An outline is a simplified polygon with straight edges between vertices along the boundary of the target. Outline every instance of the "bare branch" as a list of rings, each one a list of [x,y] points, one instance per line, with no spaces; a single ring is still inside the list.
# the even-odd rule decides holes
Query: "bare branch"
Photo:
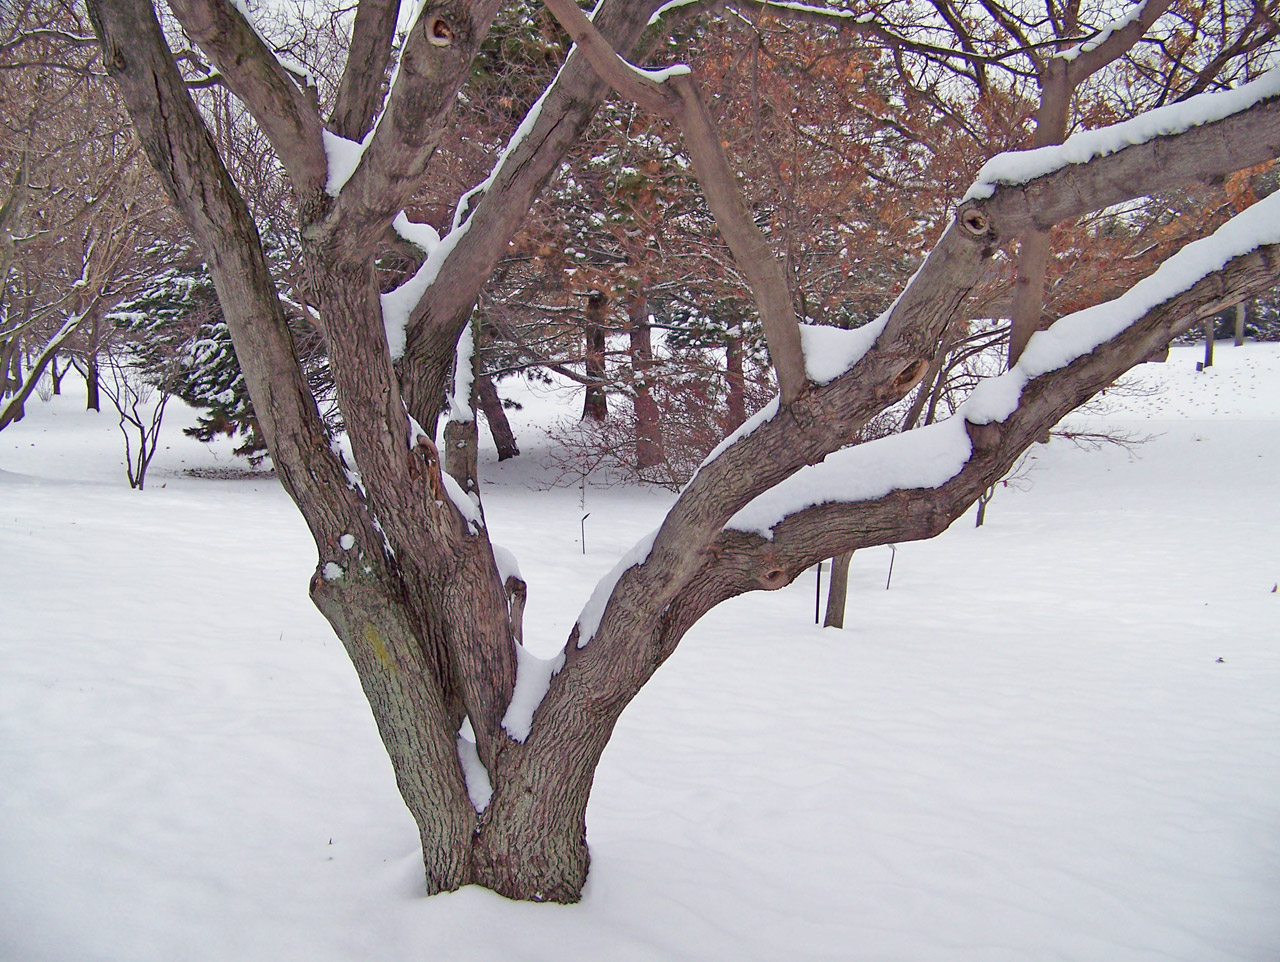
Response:
[[[642,106],[675,122],[681,130],[685,147],[716,223],[753,291],[784,404],[791,404],[804,388],[806,377],[798,322],[781,263],[755,223],[743,199],[714,122],[686,68],[673,68],[658,75],[640,71],[623,62],[572,0],[544,0],[549,8],[579,44],[597,72],[622,95],[629,97]]]
[[[1071,87],[1077,86],[1087,78],[1126,54],[1137,43],[1172,4],[1172,0],[1144,0],[1130,9],[1131,18],[1122,17],[1118,27],[1115,23],[1104,26],[1097,37],[1078,45],[1070,51],[1059,55],[1069,61],[1068,82]]]
[[[102,44],[104,61],[117,83],[134,122],[134,128],[171,199],[204,251],[253,396],[258,416],[280,476],[314,530],[324,530],[327,519],[316,514],[336,490],[346,490],[347,482],[341,467],[329,451],[326,433],[293,350],[292,339],[275,291],[253,220],[223,165],[212,138],[189,95],[165,43],[150,3],[145,0],[90,0],[89,11]],[[347,507],[356,525],[360,516],[354,491]]]

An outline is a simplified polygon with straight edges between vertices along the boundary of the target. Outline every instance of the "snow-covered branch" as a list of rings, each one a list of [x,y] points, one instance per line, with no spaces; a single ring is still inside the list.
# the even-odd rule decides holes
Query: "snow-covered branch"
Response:
[[[1093,152],[1079,163],[1071,163],[1068,146],[1036,181],[998,183],[986,199],[970,199],[961,206],[956,220],[899,297],[868,335],[845,353],[843,363],[821,371],[826,384],[813,384],[797,403],[758,418],[713,453],[687,485],[644,556],[618,576],[594,635],[617,644],[610,620],[640,608],[657,620],[686,586],[713,568],[726,523],[777,532],[783,520],[812,498],[809,480],[834,469],[815,467],[807,478],[801,471],[840,450],[872,416],[907,394],[917,383],[948,325],[962,314],[963,302],[1001,237],[1016,234],[1033,222],[1044,226],[1199,176],[1217,176],[1280,154],[1277,100],[1264,90],[1245,97],[1189,107],[1175,131],[1125,146],[1115,134],[1100,133],[1114,153]],[[1087,393],[1048,392],[1062,408],[1038,429],[1045,430],[1087,396],[1163,344],[1177,324],[1189,316],[1152,307],[1152,290],[1171,296],[1167,277],[1206,277],[1188,266],[1207,251],[1225,251],[1223,238],[1277,214],[1266,205],[1225,232],[1211,245],[1193,247],[1157,279],[1138,287],[1115,307],[1074,319],[1038,344],[1056,344],[1067,330],[1081,331],[1102,315],[1114,322],[1119,310],[1159,317],[1134,335],[1119,334],[1110,343],[1124,344],[1130,335],[1147,338],[1142,347],[1116,357],[1115,349],[1099,351],[1109,362],[1084,365],[1082,377],[1102,377]],[[861,468],[861,498],[875,495],[869,484],[896,489],[918,485],[909,465],[928,464],[927,483],[946,484],[964,468],[968,442],[961,436],[979,431],[998,434],[1001,429],[968,424],[963,418],[916,438],[889,441],[911,455],[898,473],[881,477],[881,467]],[[801,568],[758,564],[742,570],[736,589],[781,587]],[[977,403],[989,404],[997,391],[1047,377],[1043,369],[1030,373],[1051,348],[1038,345],[1026,364],[997,387],[985,388],[967,414],[977,418]],[[1217,283],[1212,273],[1191,292],[1173,298],[1168,305],[1211,300]],[[1031,406],[1020,417],[1049,417],[1041,407]],[[1274,255],[1268,247],[1262,260],[1274,271]],[[824,544],[814,559],[839,553]],[[1058,350],[1059,365],[1075,356]],[[1090,349],[1075,338],[1075,353]],[[1242,284],[1256,282],[1256,266]],[[1247,253],[1231,262],[1251,262]],[[849,453],[855,461],[870,455]],[[738,514],[759,498],[746,515]],[[800,471],[802,480],[786,481]]]
[[[969,461],[968,425],[1002,424],[1015,414],[1028,383],[1063,369],[1120,337],[1139,322],[1188,326],[1199,316],[1181,300],[1173,318],[1167,305],[1201,285],[1208,287],[1199,297],[1212,299],[1220,294],[1216,278],[1232,262],[1263,248],[1274,261],[1280,240],[1280,193],[1275,193],[1229,220],[1210,236],[1184,247],[1118,298],[1065,316],[1046,330],[1034,334],[1018,363],[1005,374],[984,380],[950,419],[913,431],[846,448],[799,472],[760,496],[734,515],[726,527],[771,538],[773,529],[788,518],[818,504],[858,502],[880,498],[896,490],[938,487],[957,475]]]

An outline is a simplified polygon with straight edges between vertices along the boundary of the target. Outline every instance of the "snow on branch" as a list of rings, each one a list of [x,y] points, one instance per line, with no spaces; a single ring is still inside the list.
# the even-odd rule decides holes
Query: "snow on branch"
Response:
[[[453,387],[448,399],[449,405],[448,421],[463,424],[474,422],[475,415],[471,405],[471,399],[474,376],[474,361],[475,343],[474,328],[471,323],[464,327],[456,345]]]
[[[1256,80],[1236,89],[1199,95],[1188,100],[1145,112],[1129,120],[1107,127],[1077,133],[1060,145],[999,154],[986,163],[964,197],[964,201],[990,198],[1000,184],[1021,184],[1072,165],[1081,165],[1129,147],[1147,143],[1159,137],[1175,135],[1247,110],[1263,101],[1280,95],[1280,68],[1274,68]]]
[[[939,487],[962,471],[972,453],[967,426],[1003,422],[1017,409],[1025,385],[1035,378],[1064,367],[1123,333],[1129,326],[1223,268],[1235,258],[1264,246],[1280,245],[1280,191],[1232,218],[1209,237],[1189,244],[1116,299],[1065,316],[1047,330],[1035,333],[1016,366],[1005,374],[984,380],[951,418],[928,427],[842,449],[759,495],[730,519],[727,529],[756,533],[771,540],[774,527],[789,517],[817,505],[874,500],[896,490]]]
[[[516,645],[517,660],[516,679],[511,700],[501,722],[503,729],[516,741],[522,742],[527,739],[532,727],[533,716],[547,693],[551,680],[565,664],[565,654],[563,650],[550,659],[540,658],[529,651],[522,645]]]
[[[322,131],[322,138],[327,164],[327,177],[324,190],[332,197],[337,197],[359,165],[376,129],[376,124],[360,143],[342,137],[326,129]]]
[[[410,222],[402,210],[393,221],[392,227],[398,235],[418,247],[426,256],[416,272],[402,284],[380,296],[383,319],[391,360],[398,360],[403,354],[406,341],[406,328],[413,310],[421,300],[427,288],[437,275],[442,258],[435,255],[444,245],[437,231],[428,224]]]
[[[848,330],[826,325],[800,324],[800,333],[804,354],[806,374],[808,379],[819,385],[827,384],[848,370],[868,352],[882,332],[889,316],[889,311],[885,311],[877,318],[859,327]]]
[[[1083,54],[1092,52],[1102,46],[1114,34],[1139,21],[1147,5],[1147,0],[1142,0],[1132,5],[1117,18],[1104,25],[1089,39],[1073,46],[1054,55],[1058,59],[1073,61],[1077,59]]]
[[[577,646],[581,648],[586,646],[596,634],[608,603],[618,582],[629,569],[646,563],[660,529],[656,529],[638,541],[624,554],[610,571],[597,584],[589,600],[580,614],[577,622],[578,636]]]

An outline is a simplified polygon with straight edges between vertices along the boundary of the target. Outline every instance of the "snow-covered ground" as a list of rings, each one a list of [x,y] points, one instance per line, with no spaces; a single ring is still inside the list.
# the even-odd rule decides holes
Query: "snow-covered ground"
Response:
[[[968,515],[934,542],[899,545],[888,591],[888,547],[855,554],[846,631],[815,629],[813,575],[778,593],[750,595],[711,613],[627,711],[599,771],[588,818],[594,865],[580,906],[516,905],[479,889],[423,899],[415,837],[349,662],[305,595],[316,558],[299,517],[273,480],[198,480],[185,470],[230,465],[226,447],[207,448],[179,434],[186,410],[174,409],[145,493],[127,489],[114,417],[84,413],[82,395],[30,403],[28,419],[0,433],[0,958],[6,962],[533,960],[893,960],[903,962],[1254,960],[1280,959],[1280,592],[1280,345],[1219,346],[1216,367],[1197,375],[1191,347],[1138,373],[1158,393],[1110,397],[1088,424],[1155,437],[1137,450],[1083,451],[1061,440],[1035,450],[1028,490],[999,490],[981,530]],[[670,495],[617,487],[543,491],[542,449],[527,420],[546,415],[541,401],[517,425],[526,456],[488,469],[486,505],[495,540],[516,552],[530,585],[530,640],[553,651],[601,574],[657,520]]]

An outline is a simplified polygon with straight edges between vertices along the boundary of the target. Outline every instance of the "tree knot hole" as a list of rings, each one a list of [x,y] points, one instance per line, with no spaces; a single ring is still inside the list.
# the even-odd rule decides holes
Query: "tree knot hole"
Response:
[[[786,571],[780,567],[774,567],[767,570],[760,575],[759,580],[762,586],[768,590],[776,590],[785,586],[788,582]]]
[[[980,238],[985,236],[991,228],[990,220],[985,213],[974,207],[969,207],[961,212],[959,219],[962,229],[972,236]]]
[[[926,359],[918,359],[908,363],[898,374],[892,384],[894,392],[898,394],[904,394],[919,383],[928,369],[929,363]]]
[[[450,25],[439,15],[431,18],[427,26],[427,39],[432,45],[442,47],[452,45],[454,38],[454,32]]]

